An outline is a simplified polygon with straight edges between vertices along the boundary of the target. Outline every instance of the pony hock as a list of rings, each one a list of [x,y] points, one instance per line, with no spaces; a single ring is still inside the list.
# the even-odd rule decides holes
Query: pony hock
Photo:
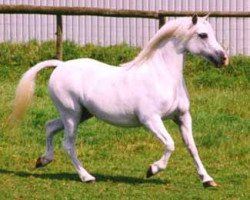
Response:
[[[21,117],[30,103],[34,90],[36,74],[44,68],[55,67],[49,81],[49,87],[50,95],[60,115],[59,119],[54,119],[46,123],[46,152],[37,160],[36,167],[43,167],[52,161],[54,156],[53,137],[60,130],[64,130],[63,146],[83,182],[96,181],[94,177],[85,169],[77,157],[75,146],[76,134],[78,125],[92,117],[96,117],[113,125],[129,127],[145,126],[160,140],[165,147],[165,151],[159,160],[150,165],[147,175],[149,177],[158,173],[166,168],[171,155],[175,148],[174,141],[162,122],[167,118],[174,120],[179,127],[182,137],[194,161],[199,176],[205,187],[213,187],[217,185],[207,172],[199,156],[192,133],[192,119],[189,111],[190,105],[188,94],[183,76],[184,55],[186,51],[200,55],[210,60],[216,65],[228,65],[228,57],[222,47],[217,41],[213,30],[206,17],[200,17],[195,16],[182,18],[167,22],[154,36],[134,60],[119,67],[114,67],[95,60],[86,58],[67,61],[49,60],[39,63],[25,73],[19,83],[16,93],[15,106],[10,119],[14,120]]]

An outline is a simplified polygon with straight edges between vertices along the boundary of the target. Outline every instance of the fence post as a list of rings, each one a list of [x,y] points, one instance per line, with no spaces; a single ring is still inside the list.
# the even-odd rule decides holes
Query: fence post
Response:
[[[56,15],[56,38],[57,36],[56,41],[56,53],[57,59],[62,60],[63,58],[63,39],[62,34],[63,30],[62,27],[63,29],[62,24],[62,15]]]
[[[164,16],[163,15],[159,15],[159,29],[164,25],[166,21]]]

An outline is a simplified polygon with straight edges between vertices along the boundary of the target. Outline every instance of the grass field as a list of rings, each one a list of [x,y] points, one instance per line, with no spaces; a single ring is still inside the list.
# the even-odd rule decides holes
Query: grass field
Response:
[[[175,141],[176,150],[171,158],[167,169],[154,177],[147,179],[145,177],[148,166],[163,154],[163,146],[148,131],[142,128],[128,129],[113,127],[95,119],[90,120],[80,126],[77,142],[77,149],[79,157],[84,163],[89,172],[96,176],[97,182],[93,184],[82,184],[69,159],[61,148],[61,144],[63,133],[59,133],[55,138],[55,160],[45,168],[34,169],[36,158],[44,152],[45,145],[44,125],[47,120],[58,116],[56,111],[48,95],[47,82],[51,70],[43,71],[38,78],[35,96],[31,107],[22,123],[11,129],[6,126],[5,121],[11,110],[16,85],[22,73],[37,62],[54,57],[54,45],[51,41],[41,44],[33,41],[26,44],[18,44],[4,43],[0,44],[0,199],[132,199],[188,199],[215,200],[219,199],[240,200],[250,199],[250,180],[249,176],[250,154],[250,58],[240,56],[232,58],[230,66],[225,69],[216,69],[203,59],[188,55],[185,70],[185,75],[191,99],[191,110],[193,118],[193,133],[203,162],[209,173],[219,185],[216,189],[204,189],[198,178],[194,165],[181,139],[178,129],[175,124],[167,120],[165,124]],[[66,41],[64,51],[64,60],[81,57],[91,57],[115,65],[130,60],[138,53],[139,49],[130,48],[125,45],[109,47],[96,47],[92,45],[82,47]]]

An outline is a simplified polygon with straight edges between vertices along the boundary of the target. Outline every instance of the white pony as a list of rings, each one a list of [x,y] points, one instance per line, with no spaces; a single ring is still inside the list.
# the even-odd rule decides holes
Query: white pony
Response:
[[[95,181],[95,177],[88,173],[76,156],[75,145],[77,128],[80,123],[94,116],[102,120],[114,125],[126,127],[132,127],[145,126],[164,144],[165,150],[162,157],[151,165],[147,173],[147,177],[154,175],[166,168],[170,157],[175,148],[173,139],[165,128],[162,120],[166,118],[170,118],[178,124],[184,141],[194,160],[199,176],[205,187],[216,186],[216,184],[211,176],[209,176],[200,159],[192,134],[192,122],[189,110],[190,104],[183,76],[183,70],[184,56],[186,51],[204,56],[213,62],[216,66],[228,64],[228,57],[223,49],[217,41],[213,29],[205,17],[199,17],[195,16],[182,18],[168,22],[158,31],[148,44],[133,61],[125,64],[121,67],[114,67],[92,59],[85,58],[81,59],[71,60],[64,62],[57,60],[49,60],[39,63],[27,71],[23,76],[17,88],[16,94],[15,105],[11,118],[13,120],[22,116],[30,102],[34,91],[35,81],[36,76],[39,71],[45,68],[52,67],[56,67],[51,76],[49,82],[49,89],[51,97],[60,114],[60,118],[49,121],[46,125],[46,153],[37,159],[36,167],[42,167],[49,163],[53,160],[53,147],[52,143],[54,135],[60,130],[64,129],[64,136],[63,145],[82,181],[87,182]]]

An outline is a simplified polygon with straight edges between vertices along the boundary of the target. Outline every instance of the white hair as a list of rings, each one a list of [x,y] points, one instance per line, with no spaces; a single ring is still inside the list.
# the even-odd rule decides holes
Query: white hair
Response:
[[[191,19],[187,17],[185,18],[184,18],[173,20],[165,24],[154,36],[143,49],[138,55],[135,59],[127,63],[122,64],[122,66],[127,66],[131,67],[134,66],[138,66],[145,62],[146,61],[151,58],[155,51],[161,43],[168,40],[173,37],[175,37],[181,40],[182,41],[189,39],[193,32],[192,30],[192,26]],[[189,30],[188,32],[186,31]]]

